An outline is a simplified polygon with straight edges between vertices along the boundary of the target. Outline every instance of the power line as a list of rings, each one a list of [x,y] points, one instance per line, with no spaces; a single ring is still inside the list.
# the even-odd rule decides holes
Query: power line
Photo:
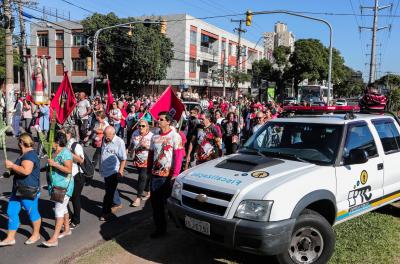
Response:
[[[71,5],[85,11],[90,13],[93,14],[97,13],[99,12],[94,12],[83,7],[78,5],[66,0],[60,0]]]

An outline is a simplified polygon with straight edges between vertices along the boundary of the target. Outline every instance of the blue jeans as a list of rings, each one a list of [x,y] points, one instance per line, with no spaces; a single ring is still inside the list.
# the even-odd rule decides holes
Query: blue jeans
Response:
[[[13,231],[17,230],[20,224],[19,215],[22,206],[29,215],[31,222],[35,222],[39,220],[41,217],[38,210],[38,201],[40,196],[39,192],[34,200],[26,199],[22,199],[12,194],[9,201],[7,210],[7,214],[9,218],[8,223],[8,230],[12,230]]]
[[[13,117],[12,128],[13,126],[14,136],[19,136],[20,132],[20,124],[21,116],[17,115],[14,115]]]

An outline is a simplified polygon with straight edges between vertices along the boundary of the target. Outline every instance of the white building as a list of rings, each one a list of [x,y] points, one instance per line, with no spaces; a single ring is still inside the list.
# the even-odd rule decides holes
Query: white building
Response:
[[[166,34],[173,43],[174,57],[168,70],[166,79],[154,85],[156,88],[171,85],[177,88],[190,88],[201,94],[222,94],[223,81],[216,78],[216,71],[223,68],[227,70],[236,68],[236,62],[238,42],[238,36],[215,26],[204,21],[185,14],[161,16],[167,21],[167,29]],[[86,61],[79,58],[79,48],[86,44],[86,37],[82,35],[82,26],[77,23],[69,22],[57,22],[61,27],[55,25],[50,28],[47,23],[40,27],[31,23],[31,55],[50,55],[50,78],[53,89],[62,81],[62,61],[71,73],[71,78],[74,88],[79,87],[88,91],[90,86],[91,71],[87,70]],[[239,61],[239,69],[245,72],[251,72],[252,63],[264,56],[263,48],[243,38],[241,40],[242,54]],[[224,78],[228,97],[232,94],[233,84],[229,82],[228,78]],[[250,83],[239,84],[242,93],[249,93]],[[144,19],[153,17],[140,17]],[[160,19],[156,15],[154,19]]]

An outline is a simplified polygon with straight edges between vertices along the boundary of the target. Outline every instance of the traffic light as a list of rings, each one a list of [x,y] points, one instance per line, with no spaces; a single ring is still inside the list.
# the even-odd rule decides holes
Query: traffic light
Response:
[[[167,27],[167,23],[165,19],[162,19],[160,23],[160,31],[162,34],[166,34]]]
[[[133,34],[132,26],[130,25],[129,24],[129,29],[128,33],[127,33],[130,38]]]
[[[88,57],[86,58],[87,68],[88,70],[92,70],[92,57]]]
[[[246,15],[246,26],[251,26],[252,20],[252,16],[253,14],[251,10],[247,10]]]

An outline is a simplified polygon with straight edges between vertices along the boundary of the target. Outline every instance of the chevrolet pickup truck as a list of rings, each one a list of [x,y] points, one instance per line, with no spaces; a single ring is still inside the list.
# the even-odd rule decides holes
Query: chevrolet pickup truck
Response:
[[[171,196],[168,201],[168,208],[177,224],[197,235],[230,248],[262,255],[275,255],[280,263],[327,263],[333,254],[335,245],[335,234],[332,227],[336,225],[398,200],[400,196],[400,127],[396,117],[382,114],[340,114],[332,113],[320,115],[307,115],[279,118],[269,121],[252,136],[237,153],[207,162],[183,172],[177,178],[174,183]]]

